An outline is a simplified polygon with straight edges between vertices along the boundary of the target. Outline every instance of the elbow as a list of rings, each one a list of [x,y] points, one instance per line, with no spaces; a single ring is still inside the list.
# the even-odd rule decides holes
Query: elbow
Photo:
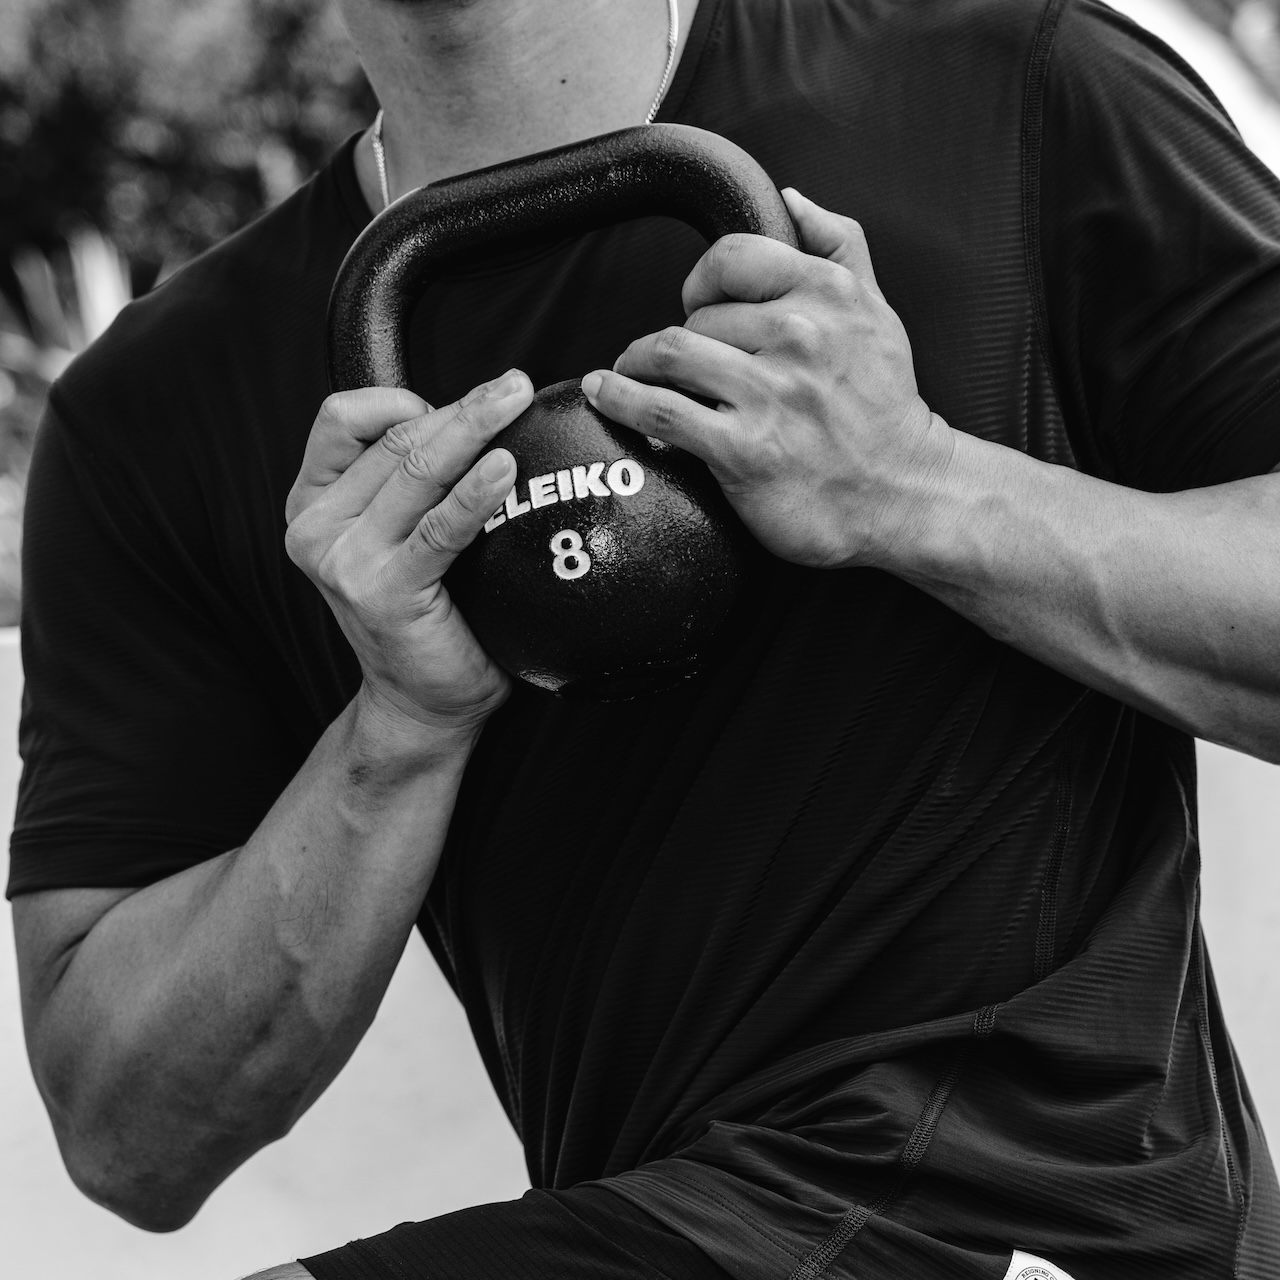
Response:
[[[250,1116],[227,1113],[223,1108],[172,1103],[166,1107],[149,1073],[103,1072],[86,1081],[83,1073],[56,1081],[36,1070],[65,1168],[75,1186],[90,1200],[143,1230],[159,1233],[175,1231],[189,1224],[215,1189],[251,1154],[287,1133],[295,1117],[288,1112],[283,1119],[275,1108],[265,1107]]]
[[[162,1173],[129,1159],[119,1143],[67,1138],[59,1134],[59,1146],[67,1172],[76,1188],[89,1199],[132,1225],[150,1232],[163,1233],[179,1230],[193,1219],[212,1189],[196,1186],[194,1179],[183,1180],[173,1177],[176,1170],[168,1169]]]
[[[64,1167],[76,1188],[87,1198],[140,1229],[161,1234],[186,1227],[220,1183],[265,1141],[246,1142],[243,1135],[214,1131],[189,1116],[165,1117],[155,1108],[93,1107],[82,1095],[76,1108],[48,1107]]]
[[[190,1222],[219,1184],[253,1153],[286,1133],[295,1117],[271,1107],[254,1108],[249,1114],[212,1103],[207,1092],[196,1106],[188,1100],[199,1091],[180,1081],[175,1100],[173,1072],[167,1081],[135,1062],[98,1053],[89,1069],[83,1061],[58,1060],[33,1052],[31,1065],[51,1121],[63,1163],[75,1187],[90,1200],[142,1230],[160,1233],[178,1230]]]
[[[31,1058],[34,1077],[44,1100],[65,1169],[76,1188],[90,1200],[143,1230],[165,1232],[179,1229],[192,1219],[209,1193],[198,1191],[192,1180],[180,1177],[181,1160],[163,1157],[164,1139],[154,1132],[148,1135],[121,1113],[119,1082],[87,1081],[64,1061],[55,1066],[34,1051]],[[104,1099],[114,1099],[117,1106],[101,1105]]]
[[[160,1234],[186,1227],[221,1182],[250,1155],[288,1130],[257,1132],[251,1138],[242,1131],[214,1130],[187,1117],[165,1125],[154,1115],[126,1120],[110,1112],[74,1118],[50,1108],[60,1152],[71,1181],[87,1198],[138,1228]]]

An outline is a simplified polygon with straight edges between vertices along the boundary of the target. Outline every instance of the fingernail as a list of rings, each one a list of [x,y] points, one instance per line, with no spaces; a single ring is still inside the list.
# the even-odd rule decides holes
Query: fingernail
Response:
[[[504,452],[494,451],[486,456],[481,462],[479,474],[486,481],[495,482],[504,478],[510,469],[512,460],[510,455]]]
[[[584,395],[593,403],[598,395],[603,381],[601,374],[597,372],[591,372],[583,377],[581,384]]]
[[[515,370],[511,370],[492,385],[490,393],[493,399],[504,399],[522,392],[525,388],[526,379],[522,372]]]

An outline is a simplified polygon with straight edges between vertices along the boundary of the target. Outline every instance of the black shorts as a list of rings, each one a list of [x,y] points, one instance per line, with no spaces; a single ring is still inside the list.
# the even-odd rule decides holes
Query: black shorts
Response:
[[[530,1191],[520,1200],[475,1206],[423,1222],[403,1223],[385,1233],[300,1261],[319,1280],[728,1280],[728,1275],[699,1249],[623,1199],[598,1186],[586,1185],[565,1191]]]

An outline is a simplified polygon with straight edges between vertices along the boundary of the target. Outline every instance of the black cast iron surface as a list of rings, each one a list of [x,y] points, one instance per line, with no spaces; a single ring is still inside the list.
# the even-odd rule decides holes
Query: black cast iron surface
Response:
[[[517,461],[516,497],[502,512],[502,525],[480,534],[452,567],[445,581],[472,628],[496,661],[526,681],[563,694],[607,700],[663,688],[693,673],[714,648],[718,632],[733,609],[760,552],[703,464],[683,451],[653,441],[602,416],[585,399],[575,379],[541,390],[532,406],[492,443],[510,449]],[[555,572],[556,536],[571,532],[587,557],[590,568],[567,581]],[[531,481],[570,472],[562,487],[541,486],[553,502],[534,508],[528,491]],[[643,480],[636,492],[603,493],[613,463],[623,463],[624,490]],[[595,483],[582,497],[583,481],[594,475]],[[572,487],[573,468],[579,468],[577,490]]]
[[[480,536],[448,573],[446,583],[485,649],[513,675],[562,694],[610,699],[662,689],[695,672],[712,655],[744,593],[759,551],[700,460],[609,421],[593,410],[574,381],[540,391],[533,405],[492,443],[510,449],[517,461],[517,483],[502,520]],[[333,391],[370,385],[409,386],[406,334],[415,303],[439,272],[457,257],[483,249],[495,253],[644,216],[676,216],[711,241],[735,232],[766,235],[796,247],[795,231],[781,197],[764,171],[742,149],[715,134],[681,125],[650,125],[618,132],[446,180],[409,193],[376,217],[352,246],[337,275],[329,303],[327,367]],[[613,492],[601,478],[623,458],[636,463],[645,483],[634,492]],[[569,556],[570,577],[557,573],[552,537],[561,534]],[[579,539],[590,568],[576,572],[571,533]],[[530,501],[529,481],[559,475],[539,488],[543,506]],[[595,464],[595,485],[584,483]]]
[[[373,385],[409,387],[405,335],[414,305],[441,267],[459,255],[483,248],[497,253],[555,235],[574,235],[643,216],[671,216],[686,222],[710,242],[735,231],[765,235],[796,246],[795,231],[782,199],[766,173],[745,151],[716,134],[688,126],[665,124],[632,128],[444,180],[406,194],[373,220],[352,246],[337,275],[329,303],[328,374],[333,391]]]

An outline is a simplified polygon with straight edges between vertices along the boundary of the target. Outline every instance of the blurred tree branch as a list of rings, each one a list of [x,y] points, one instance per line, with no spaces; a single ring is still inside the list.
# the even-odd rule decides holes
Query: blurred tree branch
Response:
[[[235,230],[314,171],[345,136],[366,124],[376,106],[333,8],[319,0],[26,0],[18,53],[0,71],[0,263],[25,244],[57,252],[79,225],[96,226],[115,244],[131,267],[135,290]],[[18,302],[11,275],[0,284]]]

